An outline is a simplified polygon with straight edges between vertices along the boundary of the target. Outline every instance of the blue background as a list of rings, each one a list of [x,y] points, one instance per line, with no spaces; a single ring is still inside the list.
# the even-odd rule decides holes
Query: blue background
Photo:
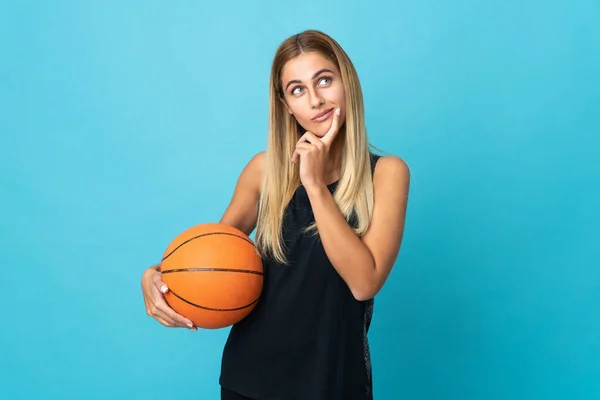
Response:
[[[597,399],[600,395],[600,271],[599,267],[600,145],[600,4],[596,1],[403,1],[392,2],[322,1],[284,2],[102,1],[2,2],[0,8],[0,154],[2,328],[0,332],[0,393],[6,399],[217,399],[221,350],[228,330],[198,331],[167,329],[146,315],[139,285],[143,269],[157,262],[173,236],[192,225],[218,220],[226,207],[241,169],[266,143],[269,68],[275,49],[288,36],[309,28],[324,30],[341,43],[356,65],[364,90],[368,129],[373,145],[407,160],[413,175],[404,243],[394,271],[376,301],[371,340],[376,399]]]

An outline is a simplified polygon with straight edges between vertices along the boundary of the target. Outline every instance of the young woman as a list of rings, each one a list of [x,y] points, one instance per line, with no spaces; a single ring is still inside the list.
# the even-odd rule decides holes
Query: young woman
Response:
[[[267,150],[254,156],[240,174],[231,202],[219,222],[234,226],[249,235],[256,229],[255,242],[264,261],[265,277],[262,297],[250,315],[232,327],[224,349],[220,379],[222,399],[317,400],[365,400],[373,398],[371,368],[367,335],[373,311],[373,298],[382,288],[397,258],[403,234],[409,184],[409,168],[399,156],[378,156],[369,150],[364,118],[363,98],[357,73],[347,55],[337,42],[322,32],[311,30],[290,37],[281,44],[273,59],[270,83],[270,124]],[[166,326],[195,327],[168,307],[161,294],[168,290],[160,278],[158,266],[145,270],[142,284],[147,313]]]

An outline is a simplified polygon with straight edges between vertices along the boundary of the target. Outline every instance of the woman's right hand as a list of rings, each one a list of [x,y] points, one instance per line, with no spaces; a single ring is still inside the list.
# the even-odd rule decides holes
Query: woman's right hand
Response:
[[[162,281],[159,266],[157,265],[145,270],[142,277],[142,289],[147,315],[154,318],[163,325],[169,327],[184,327],[197,332],[197,329],[190,320],[176,313],[167,303],[162,295],[168,291],[167,285]]]

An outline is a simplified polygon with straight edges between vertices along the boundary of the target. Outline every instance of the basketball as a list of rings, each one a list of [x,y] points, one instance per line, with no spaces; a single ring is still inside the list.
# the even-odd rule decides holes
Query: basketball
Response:
[[[245,318],[255,307],[262,291],[264,275],[262,261],[251,239],[241,231],[231,226],[217,223],[208,223],[191,227],[180,234],[172,241],[164,253],[160,266],[162,279],[170,289],[164,295],[166,301],[174,311],[190,320],[199,328],[212,329],[227,327]]]

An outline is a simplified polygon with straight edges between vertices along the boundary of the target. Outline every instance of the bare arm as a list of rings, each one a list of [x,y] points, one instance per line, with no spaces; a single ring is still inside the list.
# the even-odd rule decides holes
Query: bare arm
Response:
[[[362,239],[357,236],[337,207],[330,192],[322,185],[307,188],[313,208],[318,229],[327,255],[335,268],[348,285],[356,299],[361,300],[370,299],[378,293],[387,279],[399,253],[403,235],[408,196],[410,174],[407,164],[398,157],[383,157],[379,162],[374,175],[374,214],[368,230]]]
[[[262,152],[254,156],[242,171],[236,185],[232,198],[221,219],[220,223],[232,226],[240,230],[249,236],[255,230],[258,214],[258,201],[265,165],[265,154]]]
[[[261,152],[254,156],[245,167],[239,177],[231,200],[222,217],[220,223],[232,226],[242,231],[249,236],[255,228],[258,214],[258,201],[264,168],[265,154]],[[167,327],[187,327],[193,330],[197,330],[190,320],[178,314],[170,308],[164,299],[163,295],[168,289],[167,285],[161,280],[160,264],[149,267],[145,270],[142,277],[142,289],[147,315],[154,318]]]

